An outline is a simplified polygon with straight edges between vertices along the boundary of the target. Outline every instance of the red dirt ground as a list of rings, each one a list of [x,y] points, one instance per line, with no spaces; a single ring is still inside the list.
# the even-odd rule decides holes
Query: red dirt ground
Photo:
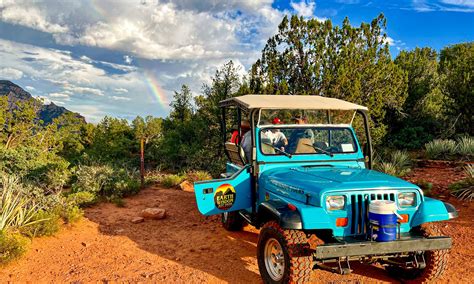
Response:
[[[34,239],[27,254],[19,260],[0,269],[0,280],[18,282],[83,282],[112,281],[184,283],[199,283],[203,282],[218,283],[226,282],[235,283],[261,283],[256,260],[256,244],[258,237],[258,231],[248,226],[241,232],[227,232],[220,226],[218,217],[205,218],[197,212],[193,193],[157,187],[151,187],[126,200],[126,208],[119,208],[111,204],[101,204],[92,208],[86,209],[85,218],[74,226],[64,228],[55,236]],[[449,235],[453,238],[450,266],[440,282],[445,283],[472,283],[474,279],[473,261],[474,257],[473,239],[474,229],[474,204],[467,202],[460,202],[453,198],[446,192],[448,184],[463,177],[461,169],[441,164],[431,164],[426,167],[416,169],[407,179],[411,181],[425,180],[434,184],[434,192],[440,198],[454,204],[459,211],[459,218],[439,224],[444,234]],[[312,281],[316,283],[399,283],[387,274],[383,268],[355,263],[351,266],[355,271],[350,275],[342,276],[319,270],[313,272]],[[147,220],[143,223],[133,224],[129,220],[145,208],[157,206],[167,209],[167,217],[163,220]]]

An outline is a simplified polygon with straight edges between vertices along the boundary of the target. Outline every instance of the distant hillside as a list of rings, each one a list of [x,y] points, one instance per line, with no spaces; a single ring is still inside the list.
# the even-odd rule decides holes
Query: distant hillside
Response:
[[[0,80],[0,96],[8,96],[11,103],[20,100],[28,100],[32,98],[32,95],[17,85],[7,80]],[[39,118],[47,124],[52,123],[53,119],[58,117],[66,113],[70,113],[72,112],[63,107],[55,105],[53,102],[47,105],[43,105],[38,114]],[[84,117],[77,113],[76,114],[77,116],[85,121]]]

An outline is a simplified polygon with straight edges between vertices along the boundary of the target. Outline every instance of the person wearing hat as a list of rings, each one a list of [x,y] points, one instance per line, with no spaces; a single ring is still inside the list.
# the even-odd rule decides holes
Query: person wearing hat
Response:
[[[278,148],[283,151],[285,151],[285,147],[288,145],[288,141],[285,135],[279,129],[275,128],[271,128],[265,132],[266,138],[270,139],[271,143],[273,146]],[[275,117],[272,121],[273,126],[274,125],[283,124],[283,122],[277,117]]]

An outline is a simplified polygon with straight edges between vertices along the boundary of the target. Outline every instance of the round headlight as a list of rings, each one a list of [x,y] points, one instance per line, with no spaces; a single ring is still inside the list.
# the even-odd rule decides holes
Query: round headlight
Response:
[[[406,193],[399,193],[398,196],[398,205],[401,207],[410,207],[415,205],[416,199],[416,194],[413,192],[410,192]]]
[[[326,208],[329,210],[340,210],[344,209],[345,203],[345,197],[343,196],[327,196],[326,199]]]

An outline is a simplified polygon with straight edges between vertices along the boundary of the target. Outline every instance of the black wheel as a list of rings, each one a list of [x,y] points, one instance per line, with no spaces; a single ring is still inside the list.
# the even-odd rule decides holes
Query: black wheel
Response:
[[[239,215],[238,211],[233,211],[235,212],[225,212],[221,215],[221,219],[223,227],[227,230],[230,231],[241,231],[244,225],[244,221],[243,218]]]
[[[263,226],[260,232],[257,248],[257,258],[260,273],[264,283],[304,283],[309,282],[311,273],[313,266],[312,256],[306,235],[302,231],[296,230],[284,230],[274,221],[270,221]]]
[[[405,269],[395,266],[389,266],[386,268],[389,273],[396,277],[401,279],[403,283],[434,283],[444,272],[447,268],[449,256],[449,250],[436,250],[434,251],[424,251],[423,256],[426,264],[425,268],[421,269],[414,268],[410,269]],[[431,224],[424,224],[412,230],[425,237],[441,235],[438,229]]]

